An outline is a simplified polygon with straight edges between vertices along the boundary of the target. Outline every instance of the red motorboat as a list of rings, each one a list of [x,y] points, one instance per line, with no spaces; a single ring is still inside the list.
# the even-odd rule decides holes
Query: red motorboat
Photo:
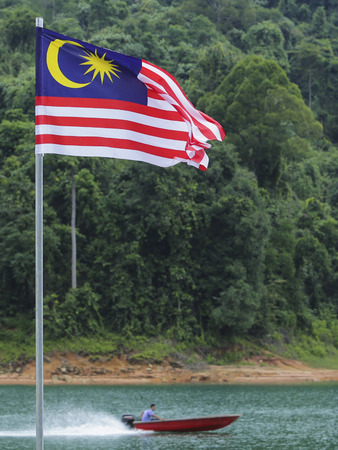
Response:
[[[240,417],[240,415],[224,415],[222,416],[217,416],[197,417],[181,419],[167,419],[163,420],[141,421],[133,421],[132,426],[140,430],[163,432],[184,432],[205,431],[216,430],[228,426]]]

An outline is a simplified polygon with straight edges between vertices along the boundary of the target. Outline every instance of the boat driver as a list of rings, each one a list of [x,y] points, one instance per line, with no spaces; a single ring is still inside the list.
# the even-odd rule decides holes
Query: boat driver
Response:
[[[155,404],[151,404],[150,409],[148,409],[142,412],[141,415],[141,420],[144,421],[159,420],[163,420],[165,419],[161,418],[154,413],[156,406]]]

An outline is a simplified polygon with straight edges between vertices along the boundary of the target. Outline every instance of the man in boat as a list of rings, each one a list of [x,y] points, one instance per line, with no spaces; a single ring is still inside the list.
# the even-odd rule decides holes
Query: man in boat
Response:
[[[156,406],[155,404],[151,404],[150,409],[148,409],[142,412],[141,415],[141,420],[144,421],[159,420],[163,420],[165,419],[161,418],[154,413]]]

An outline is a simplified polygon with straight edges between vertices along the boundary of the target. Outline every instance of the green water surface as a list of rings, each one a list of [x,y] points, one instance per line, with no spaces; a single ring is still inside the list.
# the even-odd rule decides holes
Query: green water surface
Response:
[[[338,449],[338,383],[311,383],[309,384],[274,386],[232,385],[96,386],[45,386],[44,391],[44,439],[45,449],[82,449],[177,449],[314,449]],[[0,386],[0,450],[35,449],[35,386]],[[161,417],[170,418],[230,414],[243,414],[238,420],[228,427],[217,431],[190,433],[159,433],[130,430],[120,423],[120,418],[125,412],[136,415],[149,406],[151,402],[157,404],[157,412]]]

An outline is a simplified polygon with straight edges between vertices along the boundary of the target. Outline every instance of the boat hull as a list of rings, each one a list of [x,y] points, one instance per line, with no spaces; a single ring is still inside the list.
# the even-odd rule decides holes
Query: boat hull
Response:
[[[134,421],[133,426],[137,429],[149,431],[168,432],[170,431],[175,432],[185,432],[208,431],[223,428],[229,425],[239,418],[241,415],[225,415],[223,416],[217,416],[201,417],[181,419],[156,420],[150,421]]]

